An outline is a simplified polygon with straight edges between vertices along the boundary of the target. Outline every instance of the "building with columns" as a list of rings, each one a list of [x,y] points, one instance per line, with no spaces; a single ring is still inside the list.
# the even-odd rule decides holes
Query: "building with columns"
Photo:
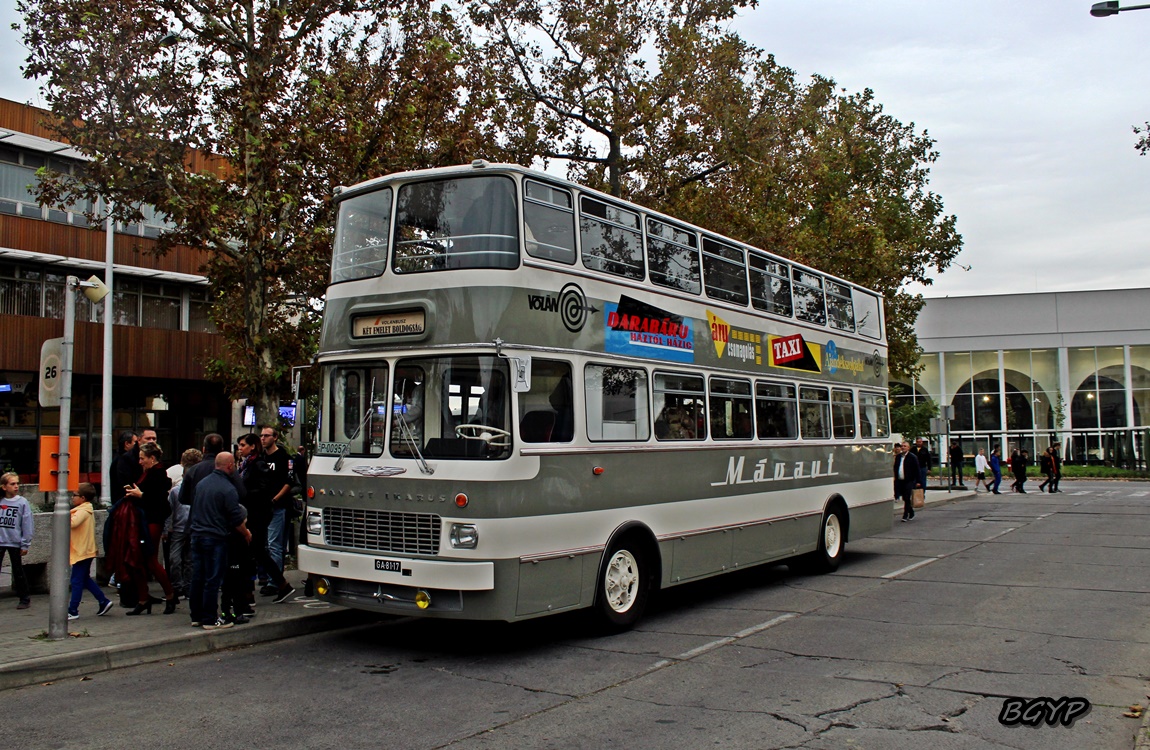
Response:
[[[1001,444],[1005,457],[1015,448],[1029,450],[1032,458],[1057,441],[1067,462],[1146,468],[1150,405],[1150,288],[937,298],[928,300],[916,326],[923,352],[923,370],[913,383],[891,383],[903,391],[891,399],[931,399],[943,406],[954,406],[949,437],[960,441],[966,455]]]

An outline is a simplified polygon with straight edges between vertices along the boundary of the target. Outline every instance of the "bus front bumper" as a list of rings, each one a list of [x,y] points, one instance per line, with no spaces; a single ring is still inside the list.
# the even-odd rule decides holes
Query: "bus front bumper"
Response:
[[[391,613],[437,613],[459,612],[463,607],[463,593],[470,591],[491,591],[494,587],[495,567],[493,562],[472,562],[406,558],[394,555],[339,551],[300,545],[298,549],[299,569],[309,574],[314,584],[323,582],[325,591],[321,593],[317,584],[317,594],[321,599],[346,606]]]

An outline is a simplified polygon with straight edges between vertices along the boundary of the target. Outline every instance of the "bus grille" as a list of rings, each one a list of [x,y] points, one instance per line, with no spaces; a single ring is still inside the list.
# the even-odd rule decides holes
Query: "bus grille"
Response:
[[[441,524],[441,518],[436,514],[379,511],[331,507],[323,508],[323,524],[325,543],[332,546],[392,553],[438,555]]]

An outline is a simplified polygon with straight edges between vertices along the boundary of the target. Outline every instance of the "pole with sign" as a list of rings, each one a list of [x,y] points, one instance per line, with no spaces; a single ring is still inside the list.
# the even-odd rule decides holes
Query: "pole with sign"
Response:
[[[48,636],[52,640],[67,639],[67,608],[69,593],[70,563],[70,484],[71,443],[70,438],[71,384],[75,319],[75,293],[79,288],[98,289],[104,285],[92,281],[82,282],[75,276],[67,276],[65,288],[64,336],[59,341],[59,355],[50,352],[44,357],[48,341],[42,349],[41,378],[41,399],[46,392],[60,407],[59,424],[57,488],[52,520],[52,538]],[[53,371],[53,356],[58,356],[59,363]]]

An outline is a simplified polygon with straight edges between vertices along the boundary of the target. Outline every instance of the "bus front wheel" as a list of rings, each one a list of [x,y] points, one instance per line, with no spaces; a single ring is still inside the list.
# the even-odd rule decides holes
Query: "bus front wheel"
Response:
[[[611,629],[626,629],[632,627],[642,615],[650,594],[650,573],[646,554],[636,543],[634,536],[611,543],[607,550],[598,583],[595,607],[601,620]]]

